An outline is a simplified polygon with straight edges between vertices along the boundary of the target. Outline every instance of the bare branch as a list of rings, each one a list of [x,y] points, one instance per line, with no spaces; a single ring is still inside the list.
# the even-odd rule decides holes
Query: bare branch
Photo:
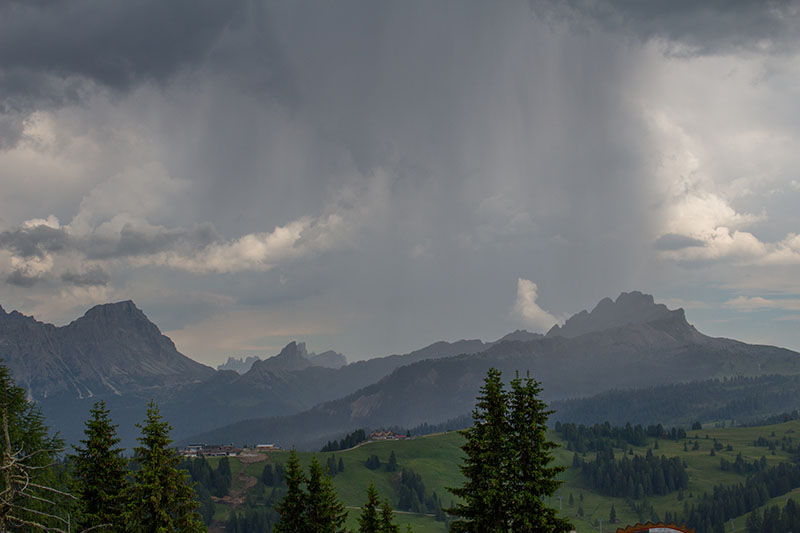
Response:
[[[17,510],[27,512],[45,517],[56,520],[69,525],[68,521],[56,515],[32,509],[19,505],[14,505],[14,509]]]
[[[51,531],[57,533],[69,533],[62,529],[54,527],[48,527],[41,524],[16,517],[10,514],[7,518],[12,521],[20,524],[30,526],[42,530],[47,531]]]

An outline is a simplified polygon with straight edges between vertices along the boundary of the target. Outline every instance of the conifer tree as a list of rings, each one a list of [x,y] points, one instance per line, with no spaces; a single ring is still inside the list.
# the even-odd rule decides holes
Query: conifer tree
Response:
[[[462,431],[466,441],[462,448],[466,456],[461,469],[466,479],[461,487],[448,489],[454,494],[461,497],[464,502],[446,511],[461,518],[451,524],[451,531],[476,533],[525,532],[560,532],[572,529],[568,522],[557,517],[555,511],[544,505],[544,497],[553,494],[560,484],[554,477],[564,468],[550,465],[553,459],[550,450],[556,446],[546,439],[546,422],[550,412],[539,398],[540,384],[528,376],[524,381],[518,377],[513,380],[511,394],[505,392],[500,372],[492,367],[487,374],[473,414],[474,426]]]
[[[286,464],[284,475],[284,481],[287,488],[287,492],[284,498],[278,506],[277,510],[280,516],[280,521],[272,530],[276,533],[296,533],[306,531],[307,518],[306,513],[308,498],[302,487],[306,480],[299,464],[296,452],[293,448]]]
[[[389,472],[393,472],[397,471],[398,464],[395,452],[392,450],[386,467],[386,471]]]
[[[399,526],[394,523],[394,518],[392,509],[389,503],[388,499],[384,499],[381,515],[381,522],[380,529],[381,533],[399,533]]]
[[[137,439],[140,445],[134,449],[134,460],[141,467],[133,473],[133,485],[130,491],[128,510],[126,516],[128,527],[135,532],[171,532],[192,533],[206,531],[198,513],[194,490],[185,472],[177,468],[180,461],[176,452],[169,447],[172,441],[169,437],[171,427],[162,417],[156,404],[151,400],[148,406],[145,422],[136,425],[140,428],[142,435]]]
[[[309,468],[307,505],[306,530],[318,533],[339,533],[345,531],[344,526],[347,516],[347,512],[344,507],[339,501],[329,475],[324,474],[321,466],[314,455]]]
[[[63,451],[63,441],[57,436],[51,436],[40,411],[33,402],[27,400],[26,391],[16,385],[8,369],[0,364],[0,531],[19,530],[48,530],[56,533],[70,531],[70,524],[68,518],[69,510],[74,504],[74,496],[62,490],[62,482],[52,468],[58,454]]]
[[[372,481],[367,491],[367,500],[361,509],[361,513],[359,517],[359,533],[381,533],[381,522],[378,511],[379,501],[377,491]]]
[[[462,487],[448,489],[454,494],[465,500],[454,508],[448,509],[449,513],[463,518],[451,524],[451,532],[506,532],[510,528],[508,509],[510,501],[508,491],[507,464],[509,425],[507,414],[507,394],[504,388],[499,370],[492,368],[488,373],[472,414],[474,426],[461,431],[467,442],[461,447],[466,456],[463,464],[460,468],[466,480]]]
[[[545,403],[538,398],[541,388],[539,383],[528,375],[524,380],[517,375],[511,382],[511,391],[509,397],[510,438],[507,474],[511,486],[507,496],[510,500],[511,530],[523,532],[556,532],[569,531],[573,528],[568,521],[558,518],[556,511],[545,504],[544,497],[552,496],[561,484],[555,477],[567,468],[551,465],[553,457],[550,451],[558,445],[546,439],[546,422],[552,411],[548,410]]]
[[[95,402],[84,431],[86,438],[80,441],[84,447],[73,446],[76,453],[70,457],[74,466],[73,491],[78,498],[80,515],[78,525],[82,530],[106,524],[104,531],[123,531],[124,524],[125,498],[128,487],[126,467],[127,462],[121,455],[122,449],[117,446],[120,441],[116,434],[116,425],[112,424],[107,407],[103,401]]]

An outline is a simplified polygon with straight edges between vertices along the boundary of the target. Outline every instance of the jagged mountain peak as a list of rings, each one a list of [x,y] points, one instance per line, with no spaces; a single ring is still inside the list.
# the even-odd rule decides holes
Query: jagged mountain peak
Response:
[[[346,365],[347,361],[343,355],[331,350],[319,354],[308,352],[305,342],[291,341],[276,355],[263,360],[254,361],[250,370],[258,373],[266,371],[275,372],[296,371],[317,366],[336,369]]]
[[[607,297],[600,300],[590,313],[584,310],[570,317],[563,326],[555,325],[545,336],[550,337],[575,337],[584,334],[622,326],[647,323],[662,320],[674,316],[685,321],[683,309],[673,310],[668,309],[666,305],[655,303],[654,296],[637,291],[622,292],[615,301]]]

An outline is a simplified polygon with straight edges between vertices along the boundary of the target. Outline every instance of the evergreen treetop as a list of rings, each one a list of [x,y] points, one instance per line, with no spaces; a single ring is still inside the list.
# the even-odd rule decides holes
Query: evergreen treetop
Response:
[[[473,426],[461,431],[467,442],[462,446],[465,456],[461,469],[466,479],[463,485],[449,490],[464,501],[447,511],[461,519],[451,523],[451,531],[476,533],[525,532],[562,532],[571,530],[572,526],[544,504],[544,497],[552,495],[560,484],[555,478],[564,468],[550,465],[553,459],[550,452],[556,445],[546,439],[546,421],[551,413],[538,397],[541,385],[529,376],[512,380],[510,393],[505,391],[500,372],[493,368],[488,371],[473,413]]]
[[[83,446],[73,446],[76,454],[69,456],[74,466],[73,491],[79,500],[80,513],[77,524],[82,530],[106,524],[105,531],[123,531],[126,492],[129,490],[126,470],[127,462],[121,455],[122,449],[117,446],[120,441],[116,434],[116,426],[112,424],[107,407],[103,401],[95,403],[84,431],[86,438],[80,441]]]
[[[379,505],[378,494],[372,481],[367,491],[367,500],[361,509],[361,513],[359,517],[359,533],[381,533],[381,521],[378,510]]]
[[[306,519],[307,496],[302,487],[306,479],[300,467],[296,451],[292,448],[284,473],[284,479],[287,489],[287,493],[277,508],[281,521],[272,529],[276,533],[295,533],[305,531]]]
[[[194,491],[185,472],[177,468],[180,461],[176,452],[169,447],[172,441],[169,437],[171,427],[162,417],[156,404],[151,400],[144,423],[137,424],[142,434],[137,440],[141,444],[134,449],[134,459],[141,467],[133,473],[133,485],[130,491],[128,511],[126,515],[128,527],[136,532],[173,532],[192,533],[206,531],[197,510]]]
[[[318,533],[345,533],[344,525],[347,517],[347,512],[344,507],[339,501],[329,475],[324,474],[316,456],[312,456],[307,484],[308,488],[306,530]]]

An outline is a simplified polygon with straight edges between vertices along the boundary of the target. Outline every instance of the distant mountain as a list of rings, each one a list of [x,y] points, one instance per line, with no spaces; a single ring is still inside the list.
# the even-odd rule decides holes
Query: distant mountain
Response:
[[[345,358],[336,352],[308,353],[303,343],[291,342],[276,356],[254,363],[243,375],[231,370],[215,371],[180,354],[172,343],[131,301],[97,306],[67,326],[58,327],[0,308],[0,354],[16,379],[41,406],[49,422],[70,442],[78,441],[93,401],[103,398],[110,407],[126,447],[132,445],[137,432],[134,423],[143,419],[146,403],[153,397],[174,428],[174,439],[200,434],[204,440],[251,442],[268,440],[303,446],[356,427],[403,426],[440,422],[470,411],[488,367],[497,367],[510,379],[515,371],[530,372],[544,384],[544,398],[549,401],[590,396],[610,389],[658,385],[725,376],[800,373],[800,356],[788,350],[707,337],[687,323],[682,309],[671,310],[636,291],[601,301],[590,313],[583,311],[544,336],[519,330],[490,343],[474,339],[454,342],[438,342],[408,354],[382,357],[339,366]]]
[[[338,369],[348,364],[345,356],[332,350],[328,350],[319,354],[311,353],[306,356],[311,363],[311,366],[319,366],[329,368]]]
[[[585,334],[622,326],[636,324],[643,324],[668,318],[671,314],[684,312],[682,310],[670,311],[664,304],[655,304],[653,296],[636,291],[628,293],[621,293],[615,302],[609,298],[602,299],[590,313],[584,310],[569,318],[563,326],[555,325],[546,333],[548,337],[558,336],[571,338]]]
[[[291,342],[277,355],[263,361],[252,361],[251,368],[242,374],[228,370],[215,371],[180,354],[169,340],[131,301],[96,306],[67,326],[59,327],[43,323],[15,311],[7,313],[0,306],[0,355],[19,385],[27,389],[30,397],[39,403],[50,424],[60,431],[68,443],[82,438],[83,425],[94,402],[101,399],[110,407],[124,445],[132,445],[137,434],[135,423],[142,420],[148,400],[154,398],[173,427],[175,438],[254,416],[294,414],[319,403],[341,397],[378,380],[399,366],[428,358],[445,357],[483,349],[486,345],[480,341],[441,342],[405,355],[395,355],[347,365],[345,357],[331,350],[319,354],[309,353],[303,343]]]
[[[257,356],[249,356],[245,358],[228,357],[226,362],[217,366],[217,371],[222,371],[227,370],[234,371],[241,375],[249,371],[253,363],[262,360]]]
[[[123,395],[132,393],[147,394],[154,390],[179,386],[202,381],[214,374],[214,370],[179,353],[172,342],[130,301],[94,306],[81,317],[63,328],[37,321],[16,311],[7,314],[0,307],[0,357],[12,373],[19,386],[24,387],[32,399],[41,400],[52,397],[88,398],[105,394]]]
[[[524,342],[541,339],[544,335],[537,333],[533,333],[526,330],[519,330],[519,329],[510,333],[495,341],[495,345],[497,343],[508,341],[519,341]]]
[[[662,385],[723,376],[800,373],[800,354],[776,347],[750,345],[732,340],[707,337],[687,323],[682,309],[671,311],[653,303],[650,307],[642,305],[632,323],[574,336],[551,336],[524,342],[512,341],[498,343],[480,352],[445,358],[424,360],[398,368],[380,381],[337,400],[326,402],[302,413],[287,417],[254,419],[233,424],[192,438],[213,442],[222,438],[242,442],[275,441],[285,446],[312,447],[343,431],[393,425],[409,427],[425,422],[438,423],[470,411],[487,370],[491,367],[499,368],[508,380],[517,372],[529,372],[543,383],[543,398],[548,401],[588,396],[611,389]],[[639,306],[642,299],[635,293],[633,299],[624,294],[614,302],[597,306],[590,315],[592,325],[615,324],[624,317],[630,301]],[[641,315],[653,317],[652,321],[643,323],[638,319]],[[568,332],[578,328],[564,325]]]
[[[288,345],[277,355],[267,359],[266,368],[277,371],[300,370],[310,367],[321,367],[337,369],[348,364],[345,356],[332,350],[328,350],[319,354],[307,352],[305,343],[292,342]],[[242,375],[248,372],[256,362],[265,361],[257,356],[249,356],[245,358],[239,358],[229,357],[225,363],[217,366],[217,370],[232,370]]]
[[[277,372],[299,371],[312,367],[321,367],[337,369],[343,367],[348,363],[343,355],[330,350],[318,355],[307,351],[305,343],[301,342],[292,341],[284,347],[278,355],[262,360],[254,362],[251,367],[256,366],[261,373],[266,371]]]
[[[623,425],[628,422],[646,425],[655,424],[682,426],[688,428],[694,421],[730,423],[733,419],[738,424],[748,424],[758,422],[781,413],[797,412],[800,407],[800,375],[767,375],[763,376],[705,380],[633,389],[611,390],[590,397],[553,402],[549,406],[556,411],[550,420],[587,424],[609,422],[614,425]]]

